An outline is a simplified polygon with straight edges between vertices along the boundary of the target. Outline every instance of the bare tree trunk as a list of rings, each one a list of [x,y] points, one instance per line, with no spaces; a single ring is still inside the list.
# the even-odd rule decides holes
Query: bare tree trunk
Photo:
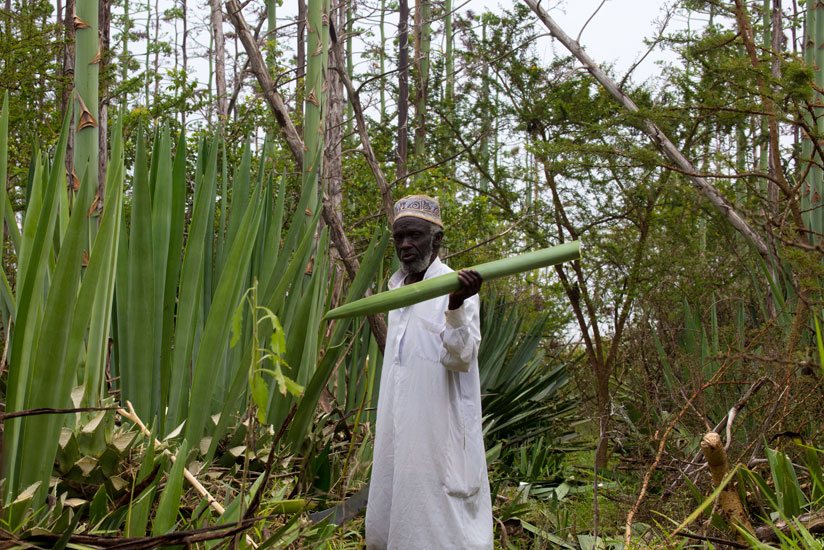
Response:
[[[296,90],[304,90],[303,81],[305,77],[306,61],[305,39],[306,21],[307,11],[306,0],[298,0],[297,30],[296,67]],[[303,94],[299,91],[296,95],[296,110],[299,114],[299,121],[298,128],[302,128],[304,115]]]
[[[416,0],[415,21],[415,59],[417,83],[415,97],[415,119],[414,153],[416,166],[421,167],[425,165],[424,157],[425,153],[426,117],[426,106],[429,81],[429,70],[431,33],[429,0]]]
[[[183,33],[181,49],[182,61],[182,66],[184,74],[187,74],[188,64],[187,37],[188,39],[187,10],[187,0],[181,0],[182,15],[183,23]],[[186,108],[181,109],[181,121],[183,129],[185,129],[186,121]]]
[[[100,74],[99,121],[99,134],[98,185],[99,209],[102,210],[108,159],[108,114],[109,98],[108,89],[110,65],[109,61],[110,51],[110,41],[111,9],[110,0],[100,0],[99,7],[100,49],[101,53],[99,66]]]
[[[348,77],[348,73],[339,65],[331,66],[339,75],[347,91],[349,102],[352,106],[359,136],[362,144],[364,157],[372,172],[378,185],[382,200],[382,207],[390,228],[394,219],[393,203],[391,189],[374,152],[368,134],[362,105],[357,91]]]
[[[75,33],[75,29],[73,19],[76,8],[76,0],[67,0],[65,8],[64,27],[64,43],[62,72],[64,79],[61,97],[61,112],[65,115],[68,110],[72,108],[72,104],[71,99],[74,79]],[[67,174],[67,180],[71,182],[71,175],[74,169],[74,125],[72,124],[69,129],[65,159],[65,166]]]
[[[160,48],[155,48],[154,69],[154,93],[156,97],[159,92],[160,77],[159,58]],[[161,16],[159,8],[159,0],[155,0],[155,42],[160,40],[159,36],[160,18]]]
[[[344,104],[343,87],[340,76],[337,71],[332,70],[327,72],[327,112],[325,126],[326,144],[324,150],[324,158],[322,166],[323,175],[326,186],[324,199],[325,207],[329,210],[330,214],[336,216],[343,226],[342,203],[342,149]],[[337,30],[345,28],[347,11],[347,0],[342,0],[331,8],[330,20]],[[329,48],[330,65],[337,67],[342,64],[341,49],[336,39]],[[329,254],[334,262],[339,259],[338,251],[335,247]]]
[[[386,0],[381,0],[380,24],[380,111],[381,113],[380,120],[383,125],[386,120],[386,102],[385,98],[386,80],[385,64],[386,56],[386,50],[385,45],[386,41],[385,32],[385,24]]]
[[[216,88],[217,112],[218,126],[222,126],[226,123],[228,116],[228,105],[226,81],[225,66],[225,39],[223,31],[223,17],[220,0],[210,0],[211,12],[210,22],[212,29],[214,44],[214,65]]]
[[[398,60],[399,82],[398,113],[398,137],[397,150],[398,154],[397,167],[397,182],[401,187],[405,186],[405,180],[407,173],[408,149],[408,127],[409,93],[408,86],[409,64],[408,37],[408,23],[409,15],[408,0],[399,0],[399,56]]]

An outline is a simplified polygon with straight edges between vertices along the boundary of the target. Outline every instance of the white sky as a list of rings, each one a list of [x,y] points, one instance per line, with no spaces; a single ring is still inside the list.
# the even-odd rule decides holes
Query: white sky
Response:
[[[553,2],[544,0],[543,3],[549,14],[570,37],[576,38],[587,20],[593,17],[584,29],[579,42],[598,64],[614,64],[617,74],[621,75],[646,53],[647,47],[644,43],[645,38],[650,39],[657,35],[662,22],[666,19],[666,5],[673,3],[659,0],[606,0],[601,8],[602,0],[566,0]],[[656,75],[660,72],[654,61],[659,60],[674,61],[674,56],[664,56],[665,51],[655,50],[638,66],[636,82]],[[668,29],[685,28],[687,23],[685,17],[675,17],[670,21]],[[542,45],[542,52],[547,59],[553,55],[553,45],[546,41]],[[559,55],[569,55],[560,44],[554,43]],[[505,5],[505,2],[486,2],[487,6]],[[536,18],[536,25],[542,25]]]
[[[643,40],[655,36],[663,19],[666,7],[672,1],[652,0],[604,0],[601,7],[586,27],[580,41],[592,58],[600,64],[614,64],[619,75],[624,73],[646,50]],[[576,37],[584,24],[598,8],[603,0],[543,0],[543,5],[569,36]],[[197,34],[189,37],[204,47],[209,44],[204,23],[208,22],[208,8],[206,0],[189,0],[189,29]],[[516,0],[470,0],[459,10],[464,13],[468,8],[478,13],[487,8],[494,12]],[[663,57],[660,50],[648,56],[638,69],[636,82],[659,73],[654,61]],[[278,11],[279,19],[293,18],[297,11],[295,0],[283,0],[283,5]],[[131,0],[132,15],[136,20],[138,30],[145,25],[145,10],[136,11],[139,1]],[[244,12],[250,25],[254,24],[252,10],[262,8],[263,0],[253,0]],[[553,47],[562,47],[545,39],[538,48],[548,58],[552,57]],[[685,17],[676,17],[670,22],[670,27],[684,28],[687,23]],[[179,0],[159,0],[160,11],[179,4]],[[397,14],[387,16],[388,32],[392,32],[397,22]],[[173,42],[172,29],[167,29],[166,40]],[[139,57],[142,44],[137,43],[132,46]],[[226,31],[232,30],[228,21],[225,26]],[[455,5],[461,5],[461,0],[453,0]],[[156,0],[149,0],[154,8]],[[559,51],[560,55],[566,55],[567,51]],[[57,0],[51,0],[56,7]],[[414,8],[414,0],[409,2]],[[693,25],[701,24],[694,20]]]
[[[569,36],[577,37],[586,21],[592,17],[581,36],[580,43],[595,61],[602,65],[613,65],[619,78],[648,51],[643,41],[657,35],[667,7],[673,0],[542,0],[543,6]],[[197,78],[200,90],[207,90],[209,75],[208,61],[205,56],[209,43],[209,10],[207,0],[188,0],[187,22],[188,28],[189,72]],[[662,74],[656,61],[676,62],[673,54],[657,49],[647,56],[635,71],[631,79],[636,85]],[[291,38],[282,39],[290,57],[294,55],[294,26],[287,26],[296,19],[297,0],[283,0],[283,5],[278,8],[278,27],[286,26]],[[518,0],[452,0],[460,14],[470,10],[477,14],[485,10],[498,11]],[[130,15],[135,25],[134,31],[146,33],[146,0],[130,0]],[[161,22],[160,39],[174,45],[176,31],[178,40],[182,40],[182,22],[175,19]],[[555,55],[569,55],[563,47],[547,37],[537,43],[538,50],[548,61]],[[252,0],[243,11],[250,26],[254,26],[265,5],[264,0]],[[387,49],[390,56],[394,55],[391,50],[398,20],[397,13],[389,13],[386,17]],[[142,66],[145,61],[146,39],[142,38],[129,45],[130,52]],[[227,78],[231,81],[235,67],[234,60],[234,41],[227,39]],[[153,17],[157,5],[160,12],[181,4],[181,0],[147,0],[151,3]],[[380,5],[379,0],[355,0],[359,17],[364,17],[370,6]],[[160,59],[160,73],[164,75],[175,63],[174,54]],[[685,16],[677,16],[670,21],[668,30],[687,27]],[[377,23],[377,14],[358,23],[363,28],[369,26],[368,20]],[[546,30],[535,16],[536,31],[545,35]],[[224,32],[231,33],[233,27],[227,20],[224,24]],[[378,42],[378,29],[373,27],[372,43]],[[704,22],[691,21],[694,29]],[[154,21],[150,27],[150,33],[154,39]],[[414,9],[414,0],[409,0],[410,8]],[[119,45],[111,44],[116,51],[120,49]],[[154,53],[148,61],[154,64]],[[113,39],[118,30],[113,28]],[[239,58],[244,56],[240,47]],[[142,103],[142,97],[134,99]]]

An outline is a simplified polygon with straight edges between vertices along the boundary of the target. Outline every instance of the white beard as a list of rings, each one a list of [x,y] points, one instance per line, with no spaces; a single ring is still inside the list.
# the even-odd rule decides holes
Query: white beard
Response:
[[[431,237],[428,244],[423,251],[423,256],[414,261],[409,263],[401,262],[404,269],[408,274],[416,274],[425,272],[431,263],[431,260],[433,248],[433,240]]]

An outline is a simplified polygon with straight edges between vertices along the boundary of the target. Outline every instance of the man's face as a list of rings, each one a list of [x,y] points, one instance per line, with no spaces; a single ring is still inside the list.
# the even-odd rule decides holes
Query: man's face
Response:
[[[413,217],[402,217],[393,224],[393,239],[397,255],[407,273],[416,274],[425,271],[432,262],[435,244],[440,244],[438,235],[433,233],[429,222]]]

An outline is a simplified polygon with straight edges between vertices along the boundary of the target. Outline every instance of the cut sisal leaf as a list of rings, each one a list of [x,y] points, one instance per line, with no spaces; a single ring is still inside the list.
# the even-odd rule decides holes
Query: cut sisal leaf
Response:
[[[344,305],[332,310],[325,315],[325,319],[333,319],[375,314],[411,305],[451,293],[460,287],[457,272],[452,272],[413,284],[378,294]],[[580,241],[573,241],[561,245],[531,252],[514,257],[486,263],[470,268],[479,272],[483,277],[487,281],[552,265],[580,258]]]

